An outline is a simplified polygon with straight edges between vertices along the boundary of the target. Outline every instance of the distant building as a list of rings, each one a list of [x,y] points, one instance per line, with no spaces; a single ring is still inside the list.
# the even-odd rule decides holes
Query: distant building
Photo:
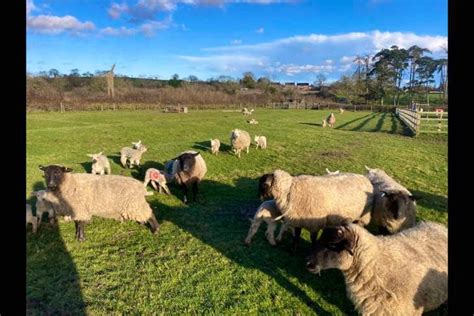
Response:
[[[297,89],[302,90],[306,90],[304,91],[311,90],[311,85],[308,83],[302,82],[304,83],[297,83],[296,85]]]
[[[285,81],[284,86],[295,86],[295,82],[286,82]]]

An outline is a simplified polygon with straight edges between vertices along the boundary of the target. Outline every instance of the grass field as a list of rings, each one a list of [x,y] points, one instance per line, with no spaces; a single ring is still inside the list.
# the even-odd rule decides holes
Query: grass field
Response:
[[[27,301],[29,314],[155,314],[303,314],[332,315],[355,314],[352,303],[346,296],[343,275],[337,270],[323,271],[320,277],[306,272],[304,259],[310,247],[309,235],[305,230],[299,250],[293,257],[288,253],[291,241],[289,234],[277,248],[271,248],[264,236],[265,224],[260,228],[250,248],[243,247],[243,242],[250,224],[248,220],[261,202],[257,198],[257,180],[264,173],[279,168],[294,174],[323,174],[326,167],[333,171],[365,173],[364,165],[381,168],[422,198],[418,203],[418,218],[447,224],[447,135],[421,135],[416,138],[406,137],[398,119],[390,113],[346,112],[342,115],[336,114],[336,129],[321,128],[321,120],[330,112],[307,110],[256,110],[253,116],[261,123],[249,126],[239,112],[202,111],[185,114],[167,114],[150,111],[115,112],[29,113],[27,117],[27,192],[45,187],[38,165],[59,163],[73,168],[75,172],[90,172],[90,163],[86,154],[104,151],[112,161],[112,172],[142,179],[147,167],[162,168],[165,161],[188,149],[199,149],[207,163],[208,172],[200,188],[200,203],[188,205],[181,203],[182,194],[178,187],[170,186],[173,196],[157,195],[147,197],[161,226],[160,234],[152,235],[146,227],[133,222],[120,222],[96,218],[85,228],[86,242],[80,243],[74,240],[74,222],[60,222],[56,228],[44,222],[37,235],[32,235],[29,227],[27,239]],[[257,150],[252,146],[248,155],[243,152],[241,160],[229,154],[229,133],[234,128],[241,128],[255,134],[268,136],[268,150]],[[139,139],[150,148],[142,157],[142,169],[123,169],[119,163],[119,149]],[[213,157],[208,150],[210,138],[220,138],[222,153]]]

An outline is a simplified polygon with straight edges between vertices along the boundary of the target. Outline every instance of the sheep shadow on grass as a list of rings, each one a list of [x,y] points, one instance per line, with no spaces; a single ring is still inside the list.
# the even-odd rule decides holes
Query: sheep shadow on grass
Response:
[[[346,298],[344,278],[339,271],[328,271],[323,273],[321,277],[316,277],[308,272],[305,267],[305,258],[311,248],[310,243],[302,238],[297,253],[293,256],[289,255],[291,240],[290,234],[286,235],[281,245],[273,248],[269,245],[264,235],[265,227],[261,227],[255,236],[251,247],[245,247],[244,241],[250,226],[248,218],[253,215],[261,202],[257,197],[257,190],[258,180],[244,177],[236,180],[234,186],[210,180],[203,180],[199,187],[199,191],[206,201],[205,206],[201,203],[192,203],[186,206],[178,207],[170,207],[156,199],[149,203],[158,211],[156,215],[159,220],[164,222],[168,221],[173,223],[181,229],[185,230],[204,243],[210,246],[229,259],[249,271],[256,269],[272,278],[280,285],[319,315],[330,315],[330,313],[313,300],[301,284],[310,288],[323,300],[340,308],[348,313],[354,313],[351,302]],[[294,284],[293,278],[297,279],[300,285]]]
[[[425,208],[432,209],[433,209],[438,212],[447,212],[448,210],[448,199],[447,197],[426,192],[415,190],[410,189],[410,192],[415,196],[419,197],[421,198],[416,201],[417,205],[419,205]]]
[[[26,271],[26,315],[61,315],[65,314],[78,315],[86,315],[85,304],[80,286],[79,275],[75,264],[65,245],[58,226],[42,223],[36,234],[31,234],[31,228],[28,226],[26,248],[27,252]],[[33,185],[33,190],[37,190],[44,189],[44,183],[38,182]]]
[[[210,140],[205,141],[197,142],[192,146],[192,148],[197,150],[198,151],[205,151],[211,153],[211,147]],[[222,154],[220,153],[225,152],[233,154],[232,152],[232,148],[230,144],[223,143],[222,140],[223,139],[219,139],[221,143],[220,146],[219,150],[219,154]]]

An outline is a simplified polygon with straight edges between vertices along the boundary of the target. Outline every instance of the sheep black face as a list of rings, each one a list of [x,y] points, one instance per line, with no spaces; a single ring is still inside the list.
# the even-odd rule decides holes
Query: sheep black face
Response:
[[[71,172],[72,170],[73,169],[62,166],[58,165],[53,165],[45,166],[39,165],[39,169],[43,171],[45,171],[44,172],[47,188],[52,191],[55,191],[57,188],[62,182],[64,178],[64,173]]]
[[[267,174],[264,174],[259,180],[259,185],[258,190],[259,198],[262,200],[273,199],[273,196],[271,192],[271,188],[273,183],[274,175],[271,173]]]
[[[178,159],[180,165],[180,169],[185,172],[189,172],[193,169],[196,162],[196,158],[194,158],[200,154],[199,152],[196,153],[185,153],[174,159]]]
[[[355,235],[348,225],[340,225],[342,226],[328,227],[324,229],[320,239],[316,242],[314,250],[311,255],[306,258],[306,266],[309,272],[317,274],[322,270],[334,268],[342,270],[348,269],[352,265],[355,245]]]
[[[416,223],[416,200],[420,198],[399,191],[387,193],[388,192],[381,192],[381,195],[384,199],[384,207],[387,211],[386,214],[383,214],[383,223],[390,233],[394,233],[406,228],[413,227]]]
[[[185,153],[173,159],[178,161],[181,170],[177,173],[178,177],[178,183],[180,183],[182,187],[184,194],[183,200],[186,205],[188,202],[188,188],[192,186],[193,196],[193,201],[196,202],[197,200],[198,188],[197,186],[199,181],[196,177],[192,175],[193,170],[196,163],[196,157],[201,153],[198,152],[194,153]]]

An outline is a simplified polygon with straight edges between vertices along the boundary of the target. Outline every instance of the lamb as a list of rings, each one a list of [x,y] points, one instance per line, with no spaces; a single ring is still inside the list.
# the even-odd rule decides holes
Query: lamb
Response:
[[[267,147],[267,140],[265,136],[257,136],[257,134],[254,138],[256,145],[257,150],[260,145],[261,150],[262,149],[266,149]]]
[[[249,115],[253,115],[252,114],[254,111],[254,109],[248,110],[248,109],[244,107],[242,110],[242,114],[245,116]]]
[[[103,176],[84,173],[71,174],[72,169],[59,165],[42,166],[38,166],[44,173],[48,190],[52,193],[47,195],[48,201],[52,204],[55,214],[62,216],[71,216],[76,226],[76,237],[80,242],[85,240],[84,229],[87,223],[94,216],[119,220],[133,220],[142,223],[149,222],[152,233],[158,233],[159,225],[145,197],[148,193],[141,182],[133,178],[116,175]]]
[[[165,173],[161,171],[154,168],[148,168],[145,174],[144,185],[145,189],[150,181],[153,187],[153,188],[161,193],[163,189],[166,194],[170,194],[170,191],[166,184],[167,182],[166,178]]]
[[[91,173],[94,174],[98,174],[102,175],[107,174],[111,174],[111,170],[110,163],[108,159],[104,154],[103,156],[103,152],[101,152],[97,154],[88,154],[86,155],[92,158],[92,169]]]
[[[330,114],[326,120],[329,126],[329,127],[334,128],[334,125],[336,121],[335,115],[332,113],[330,113]]]
[[[318,273],[322,270],[334,268],[341,270],[345,278],[347,294],[354,304],[357,311],[363,315],[421,315],[425,312],[432,311],[448,300],[447,234],[447,228],[437,223],[431,222],[423,222],[411,228],[390,236],[374,236],[362,227],[352,224],[326,228],[318,241],[314,251],[307,259],[306,268],[313,273]]]
[[[248,123],[252,125],[254,125],[259,124],[257,123],[259,122],[254,119],[250,119],[252,120],[247,120]]]
[[[404,187],[398,183],[381,169],[372,169],[366,166],[367,172],[366,176],[373,185],[375,198],[371,219],[372,223],[380,228],[381,230],[392,234],[411,227],[415,226],[416,222],[416,201],[419,197],[414,196]]]
[[[323,119],[322,122],[322,126],[324,129],[327,125],[327,123],[326,119]]]
[[[263,220],[267,225],[267,229],[265,234],[268,241],[272,246],[276,246],[276,241],[280,242],[282,239],[284,233],[290,228],[292,229],[284,219],[281,226],[279,234],[275,242],[274,233],[277,223],[275,219],[282,214],[278,209],[274,200],[267,200],[262,203],[257,210],[255,214],[253,219],[250,219],[251,223],[248,234],[245,240],[245,245],[250,246],[252,237],[255,235]]]
[[[251,141],[251,139],[249,133],[243,130],[238,129],[234,129],[231,133],[230,139],[231,145],[235,154],[240,158],[240,154],[242,149],[246,149],[247,154],[249,153],[249,149]]]
[[[212,139],[210,140],[211,144],[211,148],[212,154],[216,154],[217,155],[219,151],[220,146],[220,142],[219,139]]]
[[[274,199],[277,207],[286,221],[295,228],[295,237],[293,241],[293,250],[295,250],[300,238],[301,228],[308,229],[311,233],[311,239],[314,246],[318,231],[326,226],[339,224],[344,220],[357,221],[362,225],[367,225],[370,220],[370,212],[373,201],[373,188],[370,182],[365,176],[351,173],[339,174],[335,176],[313,176],[307,175],[293,176],[282,170],[276,170],[272,173],[264,174],[259,181],[259,192],[261,200]]]
[[[143,153],[147,151],[147,147],[145,145],[141,144],[141,145],[138,149],[134,149],[127,147],[123,147],[120,152],[121,156],[120,160],[123,167],[126,168],[127,166],[127,161],[129,161],[130,169],[134,164],[138,167],[139,167],[141,158],[143,154]]]
[[[54,210],[52,204],[48,202],[48,197],[46,196],[50,193],[49,192],[45,190],[38,190],[40,191],[35,191],[30,195],[34,195],[37,199],[36,205],[36,216],[38,219],[38,226],[40,226],[43,214],[46,213],[48,214],[48,219],[50,224],[54,224],[56,222],[56,218],[54,212]]]
[[[343,114],[344,113],[344,109],[343,108],[339,108],[339,114]]]
[[[183,151],[180,155],[173,159],[172,171],[171,174],[175,182],[181,186],[184,194],[183,201],[186,205],[188,202],[188,192],[189,188],[192,188],[193,196],[193,201],[196,202],[197,200],[198,189],[198,185],[204,177],[207,171],[207,167],[205,162],[203,158],[199,152],[194,151],[190,150],[191,151]]]
[[[140,139],[138,142],[134,142],[130,143],[134,146],[131,148],[136,149],[137,149],[141,147],[142,146],[141,141]]]
[[[36,234],[38,226],[38,219],[37,217],[33,215],[31,205],[30,206],[27,202],[26,205],[26,228],[28,227],[28,223],[31,223],[32,225],[32,232]]]

